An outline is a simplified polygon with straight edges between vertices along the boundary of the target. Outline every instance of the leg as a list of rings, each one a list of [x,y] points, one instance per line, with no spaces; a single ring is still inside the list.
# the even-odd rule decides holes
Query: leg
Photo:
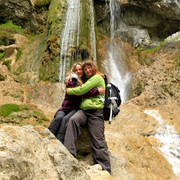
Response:
[[[75,110],[73,110],[69,112],[62,120],[59,131],[58,130],[57,136],[56,136],[59,141],[61,141],[61,143],[64,143],[65,132],[66,130],[66,125],[69,120],[71,117],[72,116],[78,111]]]
[[[69,151],[72,155],[76,157],[76,145],[77,139],[80,134],[80,126],[82,126],[86,124],[87,120],[87,118],[83,110],[78,110],[69,120],[67,124],[66,132],[64,140],[64,144],[65,146]]]
[[[90,134],[92,151],[93,151],[93,157],[94,161],[102,166],[103,170],[107,170],[110,174],[111,172],[110,161],[108,151],[105,142],[104,130],[104,126],[103,111],[101,110],[89,110],[91,111],[86,111],[86,113],[88,120],[88,125]]]
[[[53,120],[51,122],[48,128],[52,133],[56,136],[61,124],[61,122],[65,115],[65,112],[63,111],[57,111],[55,115]]]

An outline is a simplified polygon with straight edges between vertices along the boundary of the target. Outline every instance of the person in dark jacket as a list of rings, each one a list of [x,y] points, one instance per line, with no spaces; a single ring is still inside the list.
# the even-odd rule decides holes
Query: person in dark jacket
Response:
[[[102,102],[99,95],[97,96],[83,98],[80,105],[80,109],[70,118],[67,125],[65,137],[64,141],[64,145],[75,158],[77,156],[76,151],[76,146],[78,138],[81,133],[81,127],[85,126],[87,123],[88,127],[90,136],[90,142],[92,150],[93,159],[96,164],[100,164],[102,167],[102,169],[107,171],[111,174],[111,167],[110,160],[107,147],[105,142],[104,127],[104,118],[103,114],[104,102]],[[88,60],[83,63],[83,68],[84,72],[87,77],[87,81],[81,86],[74,88],[67,88],[66,92],[70,95],[82,95],[86,93],[93,88],[98,88],[103,87],[105,90],[105,82],[101,75],[96,73],[96,66],[93,61],[89,60]]]
[[[66,130],[66,125],[71,116],[76,113],[76,112],[79,108],[80,102],[81,104],[81,98],[85,98],[99,95],[104,93],[104,91],[102,88],[98,88],[100,89],[94,88],[85,94],[81,96],[69,95],[66,92],[64,100],[62,103],[61,109],[60,107],[56,113],[55,112],[54,118],[51,122],[48,128],[56,137],[57,139],[63,143],[64,143],[65,132]],[[82,64],[80,63],[75,63],[72,68],[71,72],[72,72],[70,76],[67,78],[66,83],[66,88],[74,88],[82,85],[82,81],[84,73],[83,74]]]

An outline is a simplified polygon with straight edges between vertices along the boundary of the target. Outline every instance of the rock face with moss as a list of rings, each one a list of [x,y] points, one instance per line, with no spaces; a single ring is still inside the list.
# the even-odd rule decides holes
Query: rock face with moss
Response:
[[[87,132],[80,137],[78,144],[78,161],[72,157],[47,129],[35,126],[38,124],[47,127],[52,119],[56,111],[60,107],[64,97],[64,92],[58,83],[50,83],[58,81],[58,70],[61,50],[62,33],[64,26],[67,9],[67,0],[52,0],[50,5],[48,0],[21,0],[14,1],[8,0],[0,1],[6,13],[8,8],[13,7],[13,14],[16,8],[13,4],[17,5],[17,21],[13,16],[11,22],[5,23],[7,18],[2,18],[0,42],[0,148],[0,179],[27,179],[87,179],[89,178],[80,164],[84,167],[93,180],[101,180],[106,179],[110,180],[119,179],[131,180],[158,179],[167,179],[176,180],[180,178],[174,171],[171,164],[161,151],[162,144],[155,136],[158,132],[160,125],[156,119],[143,112],[146,110],[152,109],[159,112],[162,118],[164,123],[170,125],[179,136],[180,131],[179,92],[179,71],[180,73],[179,64],[179,33],[174,34],[166,39],[165,38],[179,29],[177,16],[180,11],[176,12],[179,6],[174,7],[171,5],[178,5],[178,1],[153,0],[142,1],[128,0],[121,0],[122,6],[122,12],[124,16],[122,28],[117,28],[115,33],[118,35],[117,41],[123,50],[119,50],[128,65],[128,69],[132,74],[133,78],[132,85],[133,92],[130,100],[120,106],[120,112],[117,117],[113,119],[111,126],[105,121],[105,135],[111,160],[112,176],[102,171],[101,166],[94,165],[91,154]],[[45,19],[46,29],[43,29],[45,33],[38,35],[28,34],[30,31],[18,26],[23,22],[19,15],[26,15],[20,13],[20,9],[23,5],[27,5],[24,11],[31,6],[32,8],[30,16],[32,21],[35,20],[31,17],[38,6],[40,7],[49,8],[49,14]],[[89,35],[90,20],[88,8],[90,1],[81,1],[82,9],[81,21],[85,24],[80,29],[82,35],[78,46],[72,46],[69,50],[69,58],[73,56],[80,60],[90,56]],[[106,46],[110,41],[108,32],[110,27],[105,19],[109,17],[109,9],[105,12],[105,0],[94,1],[96,8],[96,17],[100,33],[98,35],[98,49],[99,59],[102,64],[107,51]],[[26,17],[26,24],[28,29],[32,22]],[[148,45],[148,48],[135,49],[132,45],[136,47]],[[30,124],[37,127],[21,127],[18,126]],[[162,42],[154,48],[156,40]],[[170,14],[164,15],[167,6]],[[39,25],[36,29],[33,24],[31,27],[40,32]],[[130,43],[123,43],[120,39]],[[7,126],[7,124],[12,124],[16,126]],[[4,13],[0,11],[0,16]],[[12,23],[21,23],[16,25]],[[146,39],[148,43],[144,44]],[[41,8],[37,12],[41,12]]]
[[[134,74],[134,78],[136,78],[137,86],[137,88],[141,89],[139,96],[142,92],[142,96],[141,96],[136,98],[135,102],[142,104],[147,107],[153,107],[164,106],[169,102],[176,104],[178,106],[180,106],[179,101],[179,95],[180,97],[179,90],[180,86],[178,82],[179,82],[180,77],[179,76],[180,66],[179,57],[179,53],[180,43],[178,42],[176,43],[167,43],[161,47],[158,51],[157,53],[157,50],[148,53],[142,52],[141,53],[141,58],[145,57],[146,55],[146,58],[144,58],[144,63],[146,63],[149,65],[143,65],[136,73],[138,74]],[[144,101],[142,97],[146,98],[145,102],[149,102],[145,105],[143,101]],[[148,64],[148,61],[151,61],[152,64]],[[138,89],[135,89],[135,93],[137,93]]]
[[[141,1],[133,0],[129,1],[125,0],[115,1],[117,14],[116,13],[116,18],[119,17],[119,21],[116,21],[117,27],[116,25],[115,34],[118,38],[131,44],[135,47],[151,46],[155,46],[157,45],[166,38],[172,34],[180,31],[179,25],[180,23],[180,14],[179,16],[180,9],[180,5],[179,1],[175,0],[167,0],[169,1],[161,0],[157,0]],[[107,7],[107,1],[103,0],[95,1],[95,5],[97,13],[97,18],[96,16],[97,23],[100,31],[104,33],[108,33],[110,28],[109,21],[110,12],[109,5]],[[118,9],[117,7],[121,5]]]
[[[44,1],[46,0],[40,1],[43,3],[37,3],[41,0],[37,0],[34,4],[29,0],[1,0],[0,3],[0,17],[1,21],[0,23],[4,23],[10,20],[11,20],[17,25],[21,26],[25,28],[27,32],[43,32],[46,25],[47,16],[48,10],[48,5],[50,4]]]
[[[44,54],[42,60],[40,71],[40,80],[50,80],[53,82],[58,81],[60,68],[59,69],[60,64],[64,64],[65,72],[69,72],[70,68],[75,61],[80,61],[90,57],[96,61],[96,46],[95,31],[95,27],[92,28],[94,21],[92,23],[92,17],[94,17],[93,4],[90,3],[90,1],[73,1],[69,3],[65,0],[57,0],[59,1],[52,0],[49,9],[47,24],[47,41]],[[74,20],[77,23],[73,23]]]

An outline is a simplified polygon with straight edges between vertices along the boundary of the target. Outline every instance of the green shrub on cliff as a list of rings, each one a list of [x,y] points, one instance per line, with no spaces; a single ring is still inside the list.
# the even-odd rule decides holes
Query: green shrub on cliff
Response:
[[[11,22],[13,21],[9,21],[4,24],[1,24],[0,26],[0,30],[3,30],[7,32],[14,33],[24,33],[25,30],[20,26],[15,25]]]
[[[0,49],[0,60],[4,58],[4,51],[1,51]]]
[[[22,51],[18,48],[18,51],[16,57],[16,61],[18,61],[18,60],[21,56],[22,55]]]
[[[9,60],[7,60],[3,62],[2,65],[6,65],[9,71],[11,70],[10,63],[12,62]]]
[[[142,92],[143,91],[143,87],[142,83],[138,78],[138,80],[135,90],[134,88],[134,92],[135,96],[139,96]]]
[[[1,106],[0,107],[0,116],[6,117],[12,113],[12,112],[16,112],[24,110],[28,110],[29,108],[29,107],[21,105],[11,104],[5,104]]]
[[[4,81],[5,79],[5,78],[1,73],[0,75],[0,81]]]
[[[16,42],[15,41],[15,40],[13,36],[10,32],[6,31],[7,30],[0,29],[0,46],[3,45],[8,46],[6,45],[10,45]]]
[[[34,3],[38,6],[40,6],[49,5],[51,1],[52,0],[36,0],[36,3]]]

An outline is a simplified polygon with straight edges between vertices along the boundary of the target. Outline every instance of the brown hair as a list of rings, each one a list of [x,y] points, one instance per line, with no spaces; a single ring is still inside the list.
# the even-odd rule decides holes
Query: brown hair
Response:
[[[97,68],[94,62],[93,61],[88,59],[89,60],[85,60],[82,66],[82,67],[84,71],[84,67],[87,65],[91,67],[93,72],[93,75],[95,75],[97,71]]]

